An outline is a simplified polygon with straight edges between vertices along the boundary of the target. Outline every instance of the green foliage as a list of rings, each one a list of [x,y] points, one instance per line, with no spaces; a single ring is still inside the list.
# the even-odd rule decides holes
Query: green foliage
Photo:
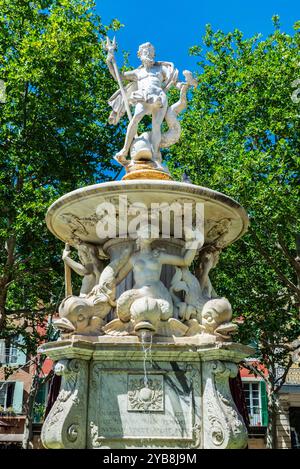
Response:
[[[107,98],[117,89],[107,70],[101,41],[110,29],[116,30],[122,25],[115,19],[109,27],[103,25],[95,13],[93,0],[39,0],[28,2],[21,0],[0,0],[0,77],[6,84],[6,102],[0,105],[0,327],[2,336],[8,337],[20,332],[24,335],[30,353],[35,350],[40,337],[37,327],[43,324],[45,312],[54,311],[62,296],[62,263],[60,258],[62,246],[47,230],[44,219],[48,207],[59,196],[71,190],[90,184],[113,178],[118,168],[111,163],[111,157],[120,146],[121,130],[107,124],[108,114]],[[12,317],[26,318],[17,327]]]
[[[34,415],[34,421],[35,423],[39,423],[43,421],[44,416],[46,408],[45,404],[35,402],[34,405],[34,411],[33,409]]]
[[[245,40],[239,29],[227,34],[220,31],[214,32],[208,24],[202,46],[194,46],[190,52],[199,57],[198,87],[195,91],[182,121],[183,132],[180,143],[172,148],[169,155],[169,166],[175,177],[180,179],[184,170],[188,172],[193,183],[223,192],[239,201],[248,211],[251,221],[250,232],[223,253],[218,268],[213,273],[212,278],[219,294],[226,295],[232,303],[236,316],[243,316],[245,322],[240,328],[240,339],[244,342],[257,341],[263,362],[270,368],[275,362],[285,365],[288,355],[287,344],[300,334],[299,308],[300,300],[299,276],[297,280],[295,235],[300,232],[300,171],[300,132],[299,107],[291,101],[292,83],[300,75],[299,60],[300,34],[296,25],[295,34],[291,36],[279,31],[279,17],[274,17],[275,32],[263,40],[258,36]]]

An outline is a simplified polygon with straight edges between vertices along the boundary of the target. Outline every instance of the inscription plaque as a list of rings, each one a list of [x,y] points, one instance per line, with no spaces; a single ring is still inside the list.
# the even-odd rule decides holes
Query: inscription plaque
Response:
[[[199,379],[199,371],[190,367],[189,369],[176,363],[170,364],[155,362],[155,366],[163,372],[150,371],[145,379],[140,363],[131,363],[131,370],[129,370],[128,362],[118,362],[119,367],[113,367],[114,363],[95,363],[92,369],[89,405],[89,419],[91,430],[89,437],[89,447],[119,448],[121,443],[127,447],[175,447],[190,447],[194,445],[199,446],[199,440],[201,433],[198,428],[201,423],[200,416],[201,383]]]

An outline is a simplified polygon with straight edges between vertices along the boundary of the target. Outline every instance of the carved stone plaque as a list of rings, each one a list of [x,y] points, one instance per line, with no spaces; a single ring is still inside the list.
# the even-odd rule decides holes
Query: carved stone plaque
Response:
[[[147,373],[145,380],[141,361],[108,361],[95,362],[92,366],[89,400],[89,424],[90,428],[88,448],[124,448],[165,447],[200,447],[202,433],[199,429],[201,424],[201,387],[200,374],[197,367],[187,367],[185,363],[154,361],[155,368]]]
[[[143,412],[147,411],[156,412],[164,412],[164,386],[163,375],[148,375],[146,380],[143,374],[132,374],[128,376],[127,410],[133,412]]]

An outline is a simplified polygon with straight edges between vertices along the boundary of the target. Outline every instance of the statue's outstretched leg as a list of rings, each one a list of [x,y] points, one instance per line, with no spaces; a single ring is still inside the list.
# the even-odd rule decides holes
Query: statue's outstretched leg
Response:
[[[131,144],[137,132],[139,122],[140,122],[147,112],[143,104],[138,103],[135,109],[135,113],[127,128],[127,131],[123,148],[116,154],[114,158],[119,162],[126,165],[128,164],[126,157],[129,152]]]
[[[161,134],[161,126],[166,114],[167,104],[167,102],[163,108],[154,109],[152,117],[152,125],[151,140],[153,152],[153,157],[154,161],[156,161],[160,162],[161,160],[160,150]]]

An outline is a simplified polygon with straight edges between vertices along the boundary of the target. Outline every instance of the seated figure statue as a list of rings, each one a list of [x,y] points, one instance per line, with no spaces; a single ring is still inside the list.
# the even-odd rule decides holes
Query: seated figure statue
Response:
[[[139,248],[138,252],[132,254],[128,263],[128,271],[132,268],[135,282],[133,289],[125,292],[117,299],[117,313],[118,319],[107,324],[104,328],[105,332],[111,334],[125,334],[133,332],[137,332],[141,329],[147,329],[160,335],[166,335],[171,326],[177,330],[178,334],[183,335],[187,328],[179,321],[173,318],[173,302],[172,297],[169,291],[160,279],[163,264],[186,267],[190,265],[195,256],[197,249],[187,249],[183,256],[168,254],[160,249],[151,249],[152,240],[145,231],[141,230],[137,233],[138,237],[137,242]],[[169,325],[165,324],[169,321]]]
[[[99,258],[98,250],[96,246],[92,244],[84,242],[80,238],[75,238],[74,240],[80,262],[75,261],[70,257],[71,252],[69,244],[66,244],[62,256],[65,266],[65,271],[67,272],[71,269],[79,275],[83,277],[80,292],[80,296],[83,297],[87,296],[92,290],[94,286],[98,284],[101,273],[104,267],[104,260]],[[66,287],[67,295],[72,294],[71,281],[69,277],[66,281]]]

